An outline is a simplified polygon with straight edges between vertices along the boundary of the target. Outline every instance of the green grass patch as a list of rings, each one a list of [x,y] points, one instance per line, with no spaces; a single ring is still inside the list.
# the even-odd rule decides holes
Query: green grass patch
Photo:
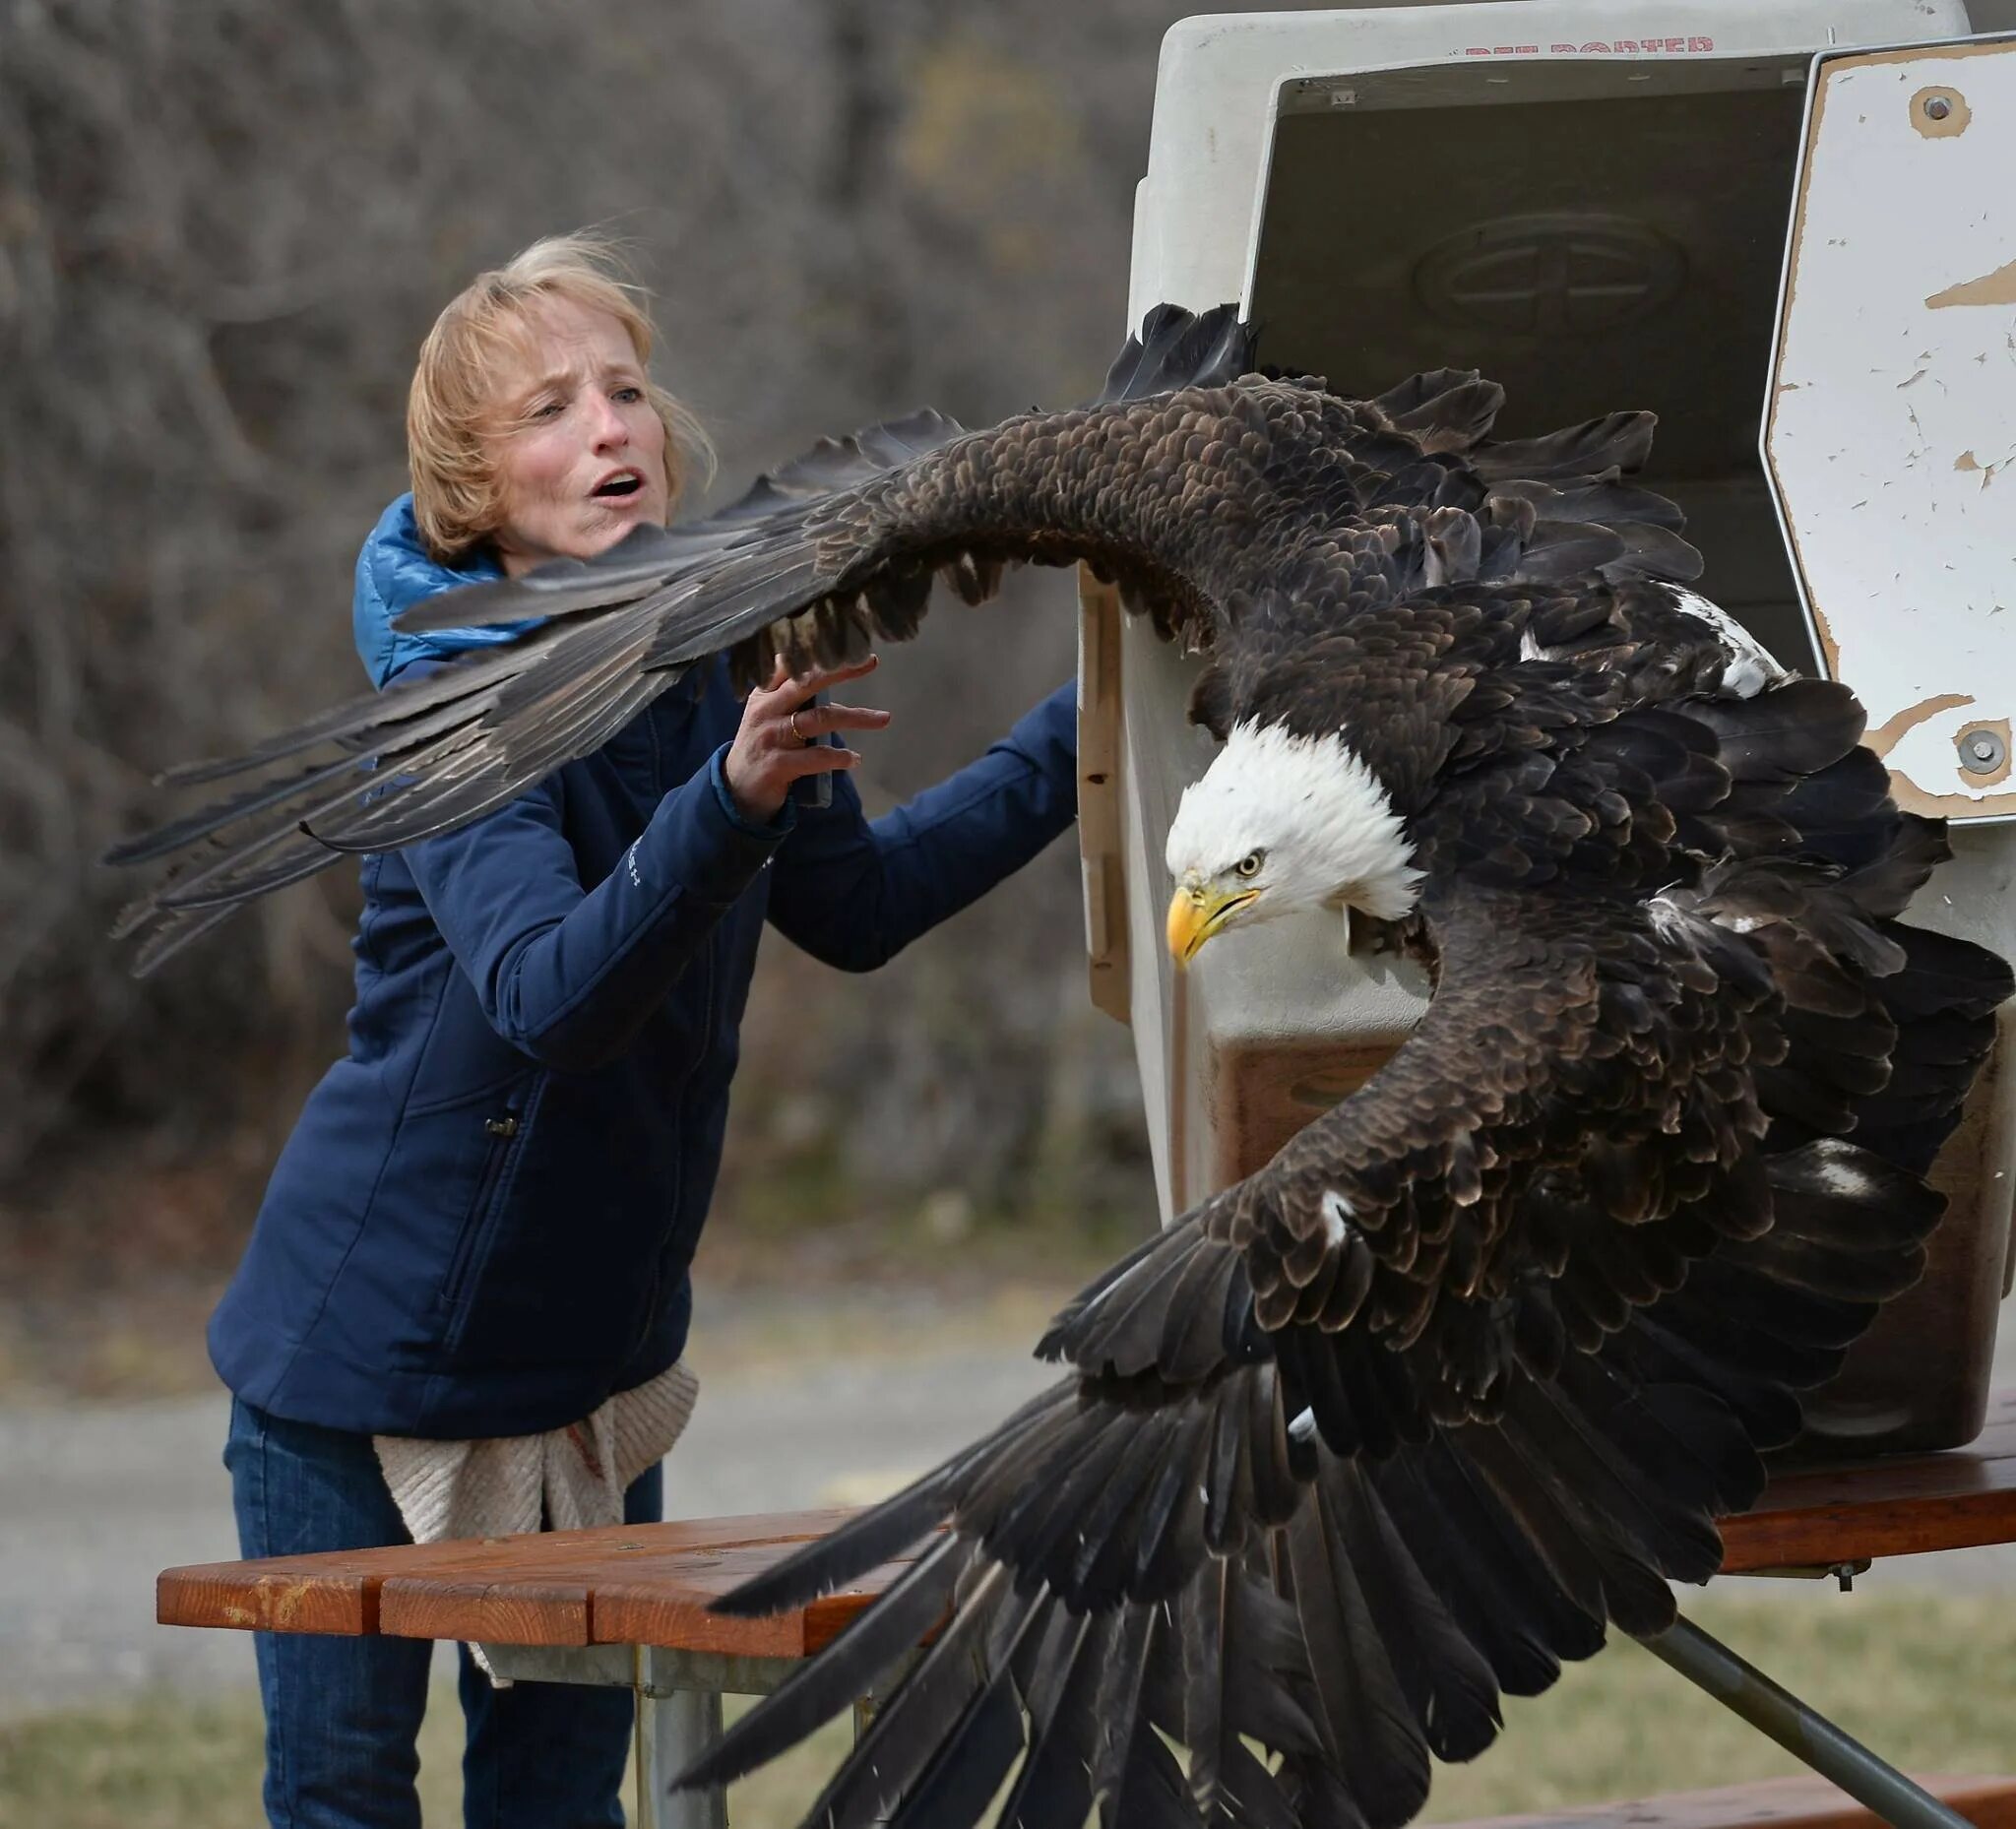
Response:
[[[263,1723],[256,1693],[238,1690],[194,1699],[165,1689],[126,1701],[0,1723],[0,1829],[262,1829]],[[461,1820],[461,1717],[452,1686],[440,1686],[433,1694],[421,1737],[420,1794],[426,1823],[457,1826]]]
[[[2007,1674],[2016,1665],[2016,1609],[1965,1599],[1880,1591],[1842,1597],[1822,1588],[1774,1584],[1767,1590],[1728,1589],[1689,1610],[1705,1625],[1894,1761],[1921,1771],[1986,1772],[2016,1768],[2016,1735],[2008,1725]],[[1505,1738],[1473,1767],[1439,1771],[1429,1821],[1538,1809],[1790,1774],[1802,1768],[1636,1646],[1624,1641],[1574,1671],[1546,1698],[1509,1704]],[[162,1694],[0,1725],[0,1829],[258,1829],[262,1734],[256,1698],[239,1693],[203,1700]],[[734,1829],[790,1829],[847,1744],[848,1726],[836,1723],[808,1746],[730,1793]],[[423,1813],[434,1829],[459,1822],[460,1719],[451,1690],[437,1692],[421,1741]]]

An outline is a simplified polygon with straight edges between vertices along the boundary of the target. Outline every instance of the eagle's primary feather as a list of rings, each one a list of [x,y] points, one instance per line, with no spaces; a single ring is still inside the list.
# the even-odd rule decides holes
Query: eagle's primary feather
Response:
[[[1795,677],[1688,585],[1700,568],[1671,504],[1627,479],[1649,451],[1650,415],[1620,412],[1537,440],[1489,442],[1499,390],[1465,370],[1422,375],[1370,402],[1258,371],[1237,314],[1160,308],[1123,353],[1098,403],[971,432],[928,412],[822,446],[709,521],[430,601],[409,626],[545,618],[517,641],[181,780],[288,765],[296,774],[121,848],[128,861],[193,851],[132,914],[148,968],[241,902],[346,850],[394,847],[477,817],[606,736],[704,657],[830,662],[915,631],[937,579],[978,601],[1011,562],[1088,563],[1166,635],[1207,652],[1191,710],[1226,745],[1170,828],[1170,945],[1186,960],[1224,929],[1314,905],[1354,910],[1427,966],[1436,989],[1419,1027],[1367,1086],[1095,1282],[1043,1338],[1061,1380],[952,1461],[724,1602],[746,1614],[798,1604],[924,1545],[891,1592],[695,1765],[687,1782],[723,1783],[792,1745],[940,1629],[813,1809],[818,1824],[973,1825],[1005,1785],[1004,1825],[1401,1825],[1426,1798],[1432,1760],[1473,1757],[1497,1734],[1500,1694],[1537,1694],[1616,1626],[1649,1635],[1672,1621],[1671,1579],[1706,1580],[1721,1558],[1716,1523],[1760,1490],[1760,1453],[1798,1431],[1799,1393],[1827,1379],[1882,1302],[1914,1281],[1942,1203],[1922,1178],[1984,1057],[2010,973],[1987,953],[1898,919],[1946,849],[1939,827],[1897,811],[1846,688]]]

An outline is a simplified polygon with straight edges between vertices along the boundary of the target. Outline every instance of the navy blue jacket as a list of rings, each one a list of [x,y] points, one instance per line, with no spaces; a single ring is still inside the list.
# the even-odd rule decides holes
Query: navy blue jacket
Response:
[[[885,818],[869,822],[844,773],[825,811],[789,804],[771,829],[738,817],[721,772],[741,710],[719,663],[696,670],[591,756],[467,830],[365,860],[348,1049],[314,1090],[275,1170],[245,1256],[209,1328],[213,1361],[233,1392],[285,1418],[344,1429],[456,1438],[545,1430],[580,1419],[610,1395],[656,1377],[683,1352],[690,1314],[689,1269],[714,1187],[748,985],[765,918],[818,959],[847,970],[871,970],[1021,866],[1070,824],[1075,812],[1075,714],[1069,687],[1038,706],[979,760]],[[389,509],[358,561],[358,644],[379,684],[409,664],[454,650],[458,638],[393,636],[385,622],[396,609],[467,577],[426,561],[404,501]]]

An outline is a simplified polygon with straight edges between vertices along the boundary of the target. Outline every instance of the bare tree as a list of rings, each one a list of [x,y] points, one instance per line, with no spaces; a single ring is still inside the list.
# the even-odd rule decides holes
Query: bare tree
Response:
[[[356,543],[403,477],[400,419],[414,347],[436,308],[472,272],[544,232],[596,221],[631,240],[668,335],[659,371],[716,429],[730,483],[821,432],[930,401],[973,420],[1088,392],[1121,332],[1131,193],[1144,154],[1157,38],[1176,9],[1130,0],[1075,5],[774,0],[590,14],[520,0],[350,0],[282,11],[240,0],[11,0],[0,18],[0,1164],[15,1224],[59,1197],[65,1167],[146,1142],[149,1162],[200,1159],[248,1127],[267,1147],[239,1151],[221,1196],[243,1202],[312,1072],[340,1046],[354,871],[288,893],[143,986],[103,935],[128,886],[93,861],[107,842],[161,805],[147,777],[160,763],[232,747],[361,683],[345,612]],[[1015,1199],[1039,1177],[1070,1191],[1134,1147],[1125,1039],[1084,1014],[1074,867],[1064,851],[867,988],[788,961],[793,1019],[760,993],[751,1014],[754,1113],[773,1085],[822,1105],[856,1177],[894,1195],[958,1180]],[[887,798],[923,786],[1071,668],[1072,629],[1063,581],[1044,575],[985,615],[946,617],[885,675],[899,730],[869,761],[867,792]],[[799,1017],[808,993],[868,1037],[877,1096],[858,1102],[860,1058],[836,1059]]]

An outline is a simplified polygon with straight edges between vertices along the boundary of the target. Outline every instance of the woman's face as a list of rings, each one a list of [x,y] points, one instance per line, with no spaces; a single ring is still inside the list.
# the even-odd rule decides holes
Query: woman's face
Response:
[[[493,538],[506,573],[515,576],[554,556],[593,557],[643,522],[662,525],[669,509],[665,430],[647,396],[645,375],[627,332],[615,316],[561,296],[542,298],[527,312],[526,335],[509,352],[499,372],[497,401],[503,424],[495,445],[504,515]]]

